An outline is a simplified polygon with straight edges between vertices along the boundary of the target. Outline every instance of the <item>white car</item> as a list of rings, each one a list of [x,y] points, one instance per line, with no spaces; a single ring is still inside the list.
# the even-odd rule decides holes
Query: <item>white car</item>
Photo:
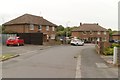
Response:
[[[70,43],[71,45],[82,46],[84,45],[84,42],[78,39],[72,39]]]

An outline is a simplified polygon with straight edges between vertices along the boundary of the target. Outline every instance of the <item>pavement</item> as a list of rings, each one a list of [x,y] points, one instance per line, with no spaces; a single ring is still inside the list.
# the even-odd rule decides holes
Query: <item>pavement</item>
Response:
[[[23,46],[7,46],[3,45],[2,48],[2,54],[6,54],[10,53],[15,54],[21,54],[28,53],[33,51],[46,49],[52,47],[50,46],[35,45],[30,45],[26,44]]]
[[[118,67],[111,66],[106,63],[103,58],[101,58],[99,54],[96,53],[94,46],[89,47],[91,48],[87,48],[82,51],[81,56],[82,56],[81,59],[81,74],[82,78],[118,78]]]

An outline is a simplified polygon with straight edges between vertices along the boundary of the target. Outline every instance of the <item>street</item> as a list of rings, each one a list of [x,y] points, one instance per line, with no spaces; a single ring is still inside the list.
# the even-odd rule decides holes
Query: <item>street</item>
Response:
[[[95,46],[92,44],[86,44],[83,46],[74,46],[66,45],[56,46],[49,48],[41,50],[42,49],[36,48],[38,49],[33,49],[32,51],[25,53],[20,56],[16,58],[14,58],[10,60],[3,62],[2,68],[3,72],[3,78],[112,78],[116,78],[118,77],[117,72],[118,74],[117,68],[112,68],[105,64],[105,62],[101,60],[101,58],[98,59],[98,54],[95,54]],[[102,63],[102,65],[99,64]]]

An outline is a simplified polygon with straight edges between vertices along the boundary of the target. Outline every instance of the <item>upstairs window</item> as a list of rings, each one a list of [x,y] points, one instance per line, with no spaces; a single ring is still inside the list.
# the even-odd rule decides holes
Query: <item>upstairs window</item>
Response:
[[[102,33],[100,32],[96,33],[99,35]]]
[[[46,31],[49,31],[49,26],[46,26]]]
[[[38,27],[39,30],[42,30],[42,26],[40,24]]]
[[[90,31],[90,35],[94,34],[92,33],[94,32]]]
[[[34,30],[34,25],[32,24],[30,24],[30,30]]]
[[[83,35],[86,35],[88,33],[85,31],[83,31]]]
[[[105,35],[108,33],[104,32],[104,36]]]

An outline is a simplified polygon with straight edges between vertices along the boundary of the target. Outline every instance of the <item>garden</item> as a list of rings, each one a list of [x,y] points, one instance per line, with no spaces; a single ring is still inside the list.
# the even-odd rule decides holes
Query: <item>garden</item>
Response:
[[[103,54],[106,55],[113,55],[114,49],[114,47],[116,47],[120,48],[120,44],[115,43],[111,43],[113,44],[109,47],[104,48]]]

